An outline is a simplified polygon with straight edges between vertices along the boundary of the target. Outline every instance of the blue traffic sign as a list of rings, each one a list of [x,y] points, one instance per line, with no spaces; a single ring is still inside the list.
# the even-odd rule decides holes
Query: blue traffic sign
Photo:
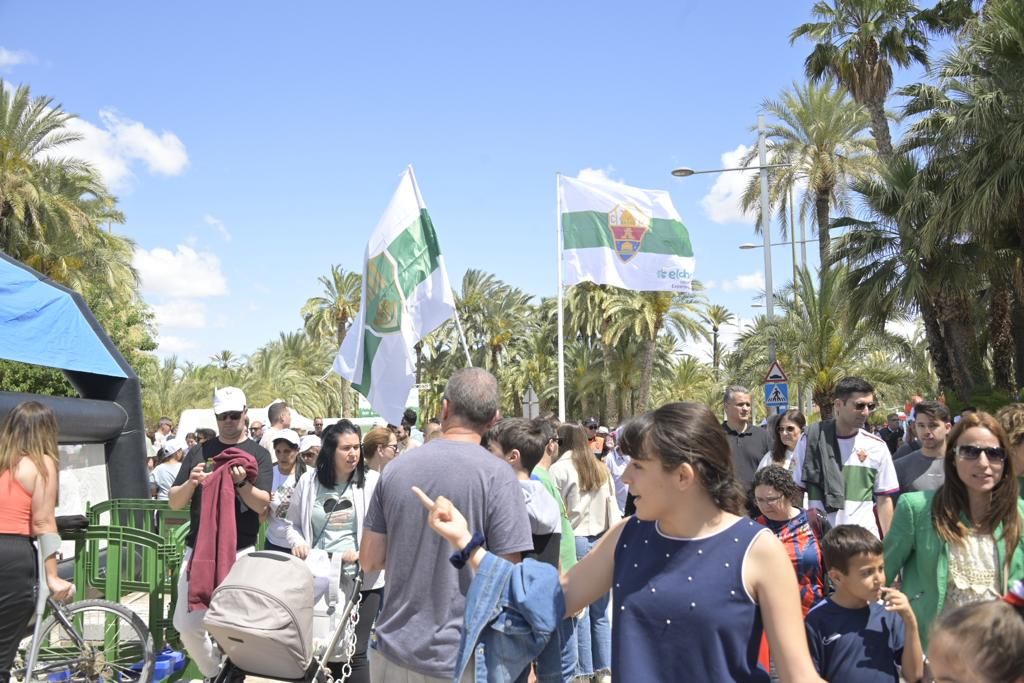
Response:
[[[765,405],[775,407],[788,406],[789,402],[788,395],[788,383],[782,382],[771,382],[764,385],[764,389]]]

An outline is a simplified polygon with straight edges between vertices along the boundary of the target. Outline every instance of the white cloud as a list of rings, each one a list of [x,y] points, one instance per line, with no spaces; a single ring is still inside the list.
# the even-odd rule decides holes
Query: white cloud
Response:
[[[742,291],[746,290],[755,291],[763,291],[765,288],[765,284],[763,272],[758,271],[753,273],[739,275],[735,279],[722,281],[722,289],[725,291]]]
[[[748,325],[752,323],[754,319],[741,318],[737,317],[734,322],[722,325],[719,329],[719,341],[725,351],[731,351],[743,330]],[[682,352],[709,363],[713,360],[712,341],[698,340],[688,340],[682,347]]]
[[[204,222],[215,229],[225,241],[231,241],[232,236],[226,227],[225,223],[221,220],[211,215],[207,214],[204,217]]]
[[[755,175],[757,171],[737,171],[718,174],[714,184],[709,192],[700,202],[708,218],[717,223],[742,223],[751,224],[755,222],[754,215],[744,213],[741,208],[741,197],[751,177]],[[742,166],[742,158],[752,149],[743,144],[721,155],[722,168],[732,168]]]
[[[192,340],[175,336],[161,334],[159,338],[157,353],[169,354],[178,353],[197,348],[197,344]]]
[[[23,64],[33,63],[36,61],[33,55],[25,51],[9,50],[0,46],[0,69],[8,70],[12,67]]]
[[[611,182],[622,183],[623,181],[618,178],[614,178],[609,175],[615,171],[611,165],[606,168],[584,168],[580,170],[576,177],[579,180],[586,182]]]
[[[206,327],[206,306],[203,302],[192,299],[173,299],[161,304],[152,304],[151,308],[154,312],[156,323],[161,329],[168,328],[202,329]]]
[[[123,189],[129,186],[135,175],[132,167],[137,162],[142,162],[150,173],[168,176],[179,175],[188,165],[188,155],[184,144],[174,133],[167,131],[156,133],[140,122],[121,117],[114,109],[104,109],[99,112],[102,127],[80,118],[70,120],[66,127],[81,136],[82,140],[62,146],[58,152],[63,156],[71,156],[83,159],[93,164],[112,188]]]
[[[132,263],[140,274],[143,290],[149,293],[170,298],[201,298],[225,295],[228,291],[226,279],[221,270],[221,265],[218,256],[210,252],[199,252],[187,245],[179,244],[173,252],[164,248],[155,248],[151,250],[137,249]]]

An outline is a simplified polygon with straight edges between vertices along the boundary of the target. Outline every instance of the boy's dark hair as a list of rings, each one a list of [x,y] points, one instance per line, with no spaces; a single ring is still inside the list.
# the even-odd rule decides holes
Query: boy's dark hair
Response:
[[[849,571],[849,560],[859,554],[882,555],[884,551],[883,543],[873,534],[863,526],[847,524],[834,527],[821,539],[821,547],[826,565],[845,574]]]
[[[923,401],[914,407],[915,414],[915,418],[921,415],[927,415],[943,423],[949,423],[951,419],[949,408],[938,401]]]
[[[522,467],[531,473],[544,454],[548,439],[547,433],[539,423],[525,418],[505,418],[492,427],[487,433],[486,438],[488,444],[497,444],[504,454],[514,449],[519,450]]]
[[[268,421],[272,424],[278,423],[289,406],[285,401],[278,401],[270,406],[267,413]]]
[[[411,408],[407,408],[404,412],[401,422],[402,426],[408,428],[415,427],[418,417],[417,413]]]
[[[850,376],[842,379],[837,383],[835,388],[834,393],[836,399],[846,401],[855,393],[859,393],[874,394],[874,388],[869,382],[859,377]]]

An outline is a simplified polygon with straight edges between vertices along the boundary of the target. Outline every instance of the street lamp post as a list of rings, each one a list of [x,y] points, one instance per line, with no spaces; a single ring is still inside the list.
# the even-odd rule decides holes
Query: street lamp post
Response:
[[[686,177],[698,174],[737,171],[759,170],[760,180],[760,194],[764,255],[764,264],[766,293],[765,297],[766,317],[769,323],[773,322],[774,315],[771,252],[770,205],[768,190],[768,168],[788,168],[791,164],[768,164],[766,150],[766,133],[764,115],[758,115],[758,149],[759,167],[737,167],[696,171],[690,168],[684,167],[677,168],[672,171],[672,175],[678,177]],[[776,347],[774,338],[769,338],[769,362],[774,363],[776,359]]]

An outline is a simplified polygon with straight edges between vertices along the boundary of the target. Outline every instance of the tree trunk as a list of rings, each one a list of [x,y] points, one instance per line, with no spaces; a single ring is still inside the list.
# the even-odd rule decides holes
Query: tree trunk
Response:
[[[893,151],[889,127],[887,118],[885,114],[885,98],[884,96],[865,103],[870,114],[872,133],[876,143],[878,154],[884,162],[892,158]]]
[[[612,349],[604,340],[599,337],[598,342],[601,346],[604,368],[603,367],[604,389],[604,409],[605,417],[609,425],[619,424],[619,416],[616,410],[616,404],[615,397],[618,392],[612,390],[612,378],[611,371],[614,360]]]
[[[1015,261],[1014,268],[1014,277],[1013,300],[1011,309],[1012,331],[1014,343],[1014,359],[1015,383],[1018,390],[1024,387],[1024,260],[1018,257]]]
[[[634,413],[649,410],[648,406],[652,382],[654,358],[656,347],[656,334],[655,337],[644,341],[644,351],[641,378],[636,405],[634,407]]]
[[[341,382],[340,396],[341,400],[341,417],[353,417],[351,382],[342,377]],[[336,330],[336,335],[339,351],[344,341],[347,331],[347,319],[343,319],[338,322]]]
[[[814,402],[818,407],[820,412],[820,416],[822,421],[832,418],[834,410],[833,401],[833,395],[831,391],[824,391],[815,387],[812,391],[812,398]]]
[[[714,380],[717,385],[720,381],[720,362],[719,333],[719,328],[717,325],[713,327],[713,364]]]
[[[819,245],[819,253],[821,265],[822,278],[830,263],[829,207],[829,193],[824,191],[817,191],[815,201],[815,206]]]
[[[951,364],[954,391],[961,402],[968,404],[977,385],[978,376],[974,368],[980,360],[976,342],[970,304],[955,297],[950,297],[939,310],[942,327],[942,335]]]
[[[936,308],[929,296],[925,293],[918,302],[918,306],[921,312],[931,360],[939,381],[940,388],[949,391],[953,391],[955,386],[953,370],[942,333],[942,327],[936,315]]]
[[[1015,390],[1013,366],[1015,348],[1013,335],[1011,310],[1013,299],[1011,284],[1004,279],[998,276],[993,279],[990,292],[989,335],[992,353],[992,379],[995,387],[1010,394]]]

